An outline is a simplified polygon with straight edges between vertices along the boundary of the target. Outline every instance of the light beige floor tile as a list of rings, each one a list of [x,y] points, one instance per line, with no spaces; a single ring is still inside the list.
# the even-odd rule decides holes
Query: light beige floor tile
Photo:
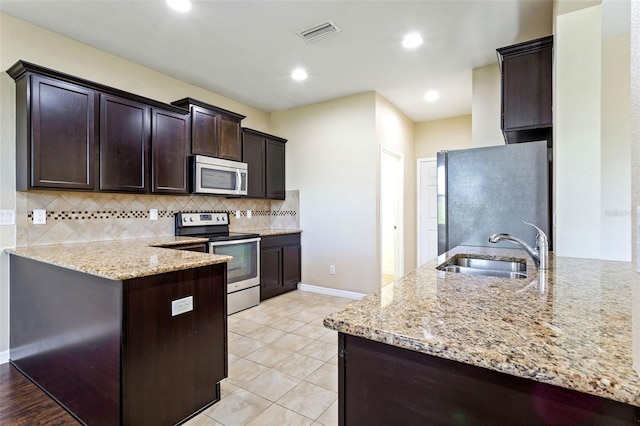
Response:
[[[200,414],[191,419],[183,424],[185,426],[224,426],[222,425],[206,415],[205,413],[200,413]]]
[[[279,363],[274,367],[277,370],[287,374],[304,380],[307,377],[323,364],[323,362],[300,354],[294,354]]]
[[[338,356],[337,354],[328,361],[327,362],[332,364],[334,365],[338,365]]]
[[[221,394],[221,399],[224,398],[238,388],[237,386],[230,382],[226,379],[224,379],[220,382]]]
[[[249,313],[246,319],[251,321],[257,323],[265,325],[269,325],[273,323],[282,319],[283,317],[271,312],[251,312],[251,308],[250,310],[244,311]]]
[[[249,337],[267,344],[270,343],[287,334],[285,331],[274,328],[267,326],[265,326],[249,334]]]
[[[325,426],[338,426],[338,400],[336,400],[326,409],[324,413],[318,417],[317,422]]]
[[[242,336],[240,335],[232,332],[228,332],[227,335],[227,341],[230,342],[232,342]]]
[[[264,343],[244,336],[240,336],[240,337],[232,341],[228,342],[228,351],[229,353],[240,357],[244,357],[249,354],[263,346],[264,346]]]
[[[303,322],[294,320],[286,318],[284,318],[272,324],[269,326],[288,332],[292,332],[306,324]]]
[[[273,369],[269,369],[253,379],[247,382],[243,386],[243,388],[257,395],[274,402],[300,383],[302,380]],[[336,379],[337,377],[337,369],[336,371]]]
[[[276,404],[272,404],[256,418],[247,424],[247,426],[308,426],[312,424],[312,420]]]
[[[268,368],[264,366],[242,358],[241,358],[233,363],[229,363],[229,377],[225,380],[237,386],[241,386],[245,383],[251,380],[267,370]]]
[[[264,326],[258,323],[230,316],[228,319],[228,331],[236,333],[245,336],[250,333]]]
[[[327,343],[333,344],[337,346],[338,344],[338,334],[337,332],[333,330],[327,329],[328,331],[329,332],[317,339],[318,340]]]
[[[309,382],[325,388],[326,389],[336,392],[338,392],[338,371],[337,366],[329,363],[325,363],[306,378],[305,380]]]
[[[227,397],[206,410],[205,414],[210,417],[226,426],[239,425],[244,425],[256,417],[268,407],[271,403],[267,400],[241,388],[238,388]]]
[[[313,384],[309,383],[303,381],[277,401],[278,404],[293,411],[304,416],[316,420],[337,398],[337,393]]]
[[[285,359],[291,356],[294,352],[290,351],[271,345],[266,345],[246,356],[246,360],[247,359],[265,366],[271,368]]]
[[[318,326],[313,324],[306,324],[293,332],[293,333],[299,335],[312,339],[319,339],[325,335],[332,331],[332,330],[326,328],[322,326]]]
[[[299,354],[308,356],[323,361],[327,361],[337,354],[338,350],[337,346],[331,344],[318,341],[314,341],[309,344],[303,348],[298,351]]]
[[[293,334],[288,334],[284,336],[277,339],[270,344],[279,347],[283,349],[288,350],[295,352],[303,348],[314,340],[304,337]]]

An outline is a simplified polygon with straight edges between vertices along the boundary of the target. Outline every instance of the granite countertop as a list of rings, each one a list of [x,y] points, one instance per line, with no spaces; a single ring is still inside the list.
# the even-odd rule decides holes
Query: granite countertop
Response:
[[[266,228],[264,229],[255,229],[247,232],[251,232],[259,234],[261,237],[268,236],[280,235],[291,234],[298,234],[303,231],[299,229],[276,229]]]
[[[640,377],[633,367],[632,330],[636,340],[640,338],[640,330],[632,329],[632,315],[636,324],[640,323],[640,277],[631,263],[557,257],[550,253],[550,270],[538,272],[524,250],[474,247],[456,248],[358,301],[327,317],[324,321],[325,326],[340,332],[428,354],[603,397],[640,407]],[[449,273],[436,270],[436,266],[455,255],[464,253],[527,260],[527,279],[512,279]]]
[[[163,248],[183,244],[191,243],[208,242],[207,238],[176,237],[175,236],[94,242],[21,247],[13,249],[5,249],[8,253],[113,280],[123,280],[226,262],[233,258],[229,256],[217,255],[204,253]]]

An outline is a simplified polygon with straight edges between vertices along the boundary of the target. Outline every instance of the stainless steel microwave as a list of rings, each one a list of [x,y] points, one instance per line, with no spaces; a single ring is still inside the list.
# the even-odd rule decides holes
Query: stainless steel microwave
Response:
[[[247,187],[248,165],[245,163],[204,156],[197,155],[192,158],[193,169],[191,193],[200,194],[233,195],[247,195]]]

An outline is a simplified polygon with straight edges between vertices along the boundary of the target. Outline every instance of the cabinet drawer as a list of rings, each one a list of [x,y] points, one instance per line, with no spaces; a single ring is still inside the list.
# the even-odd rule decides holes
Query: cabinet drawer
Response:
[[[269,248],[286,246],[293,245],[300,245],[300,236],[299,232],[294,234],[288,234],[262,237],[261,242],[261,249],[265,249]]]

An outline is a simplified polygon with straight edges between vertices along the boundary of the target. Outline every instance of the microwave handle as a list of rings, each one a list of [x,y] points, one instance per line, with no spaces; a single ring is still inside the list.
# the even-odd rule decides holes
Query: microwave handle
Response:
[[[240,193],[242,183],[241,180],[241,173],[239,169],[236,169],[236,193]]]

